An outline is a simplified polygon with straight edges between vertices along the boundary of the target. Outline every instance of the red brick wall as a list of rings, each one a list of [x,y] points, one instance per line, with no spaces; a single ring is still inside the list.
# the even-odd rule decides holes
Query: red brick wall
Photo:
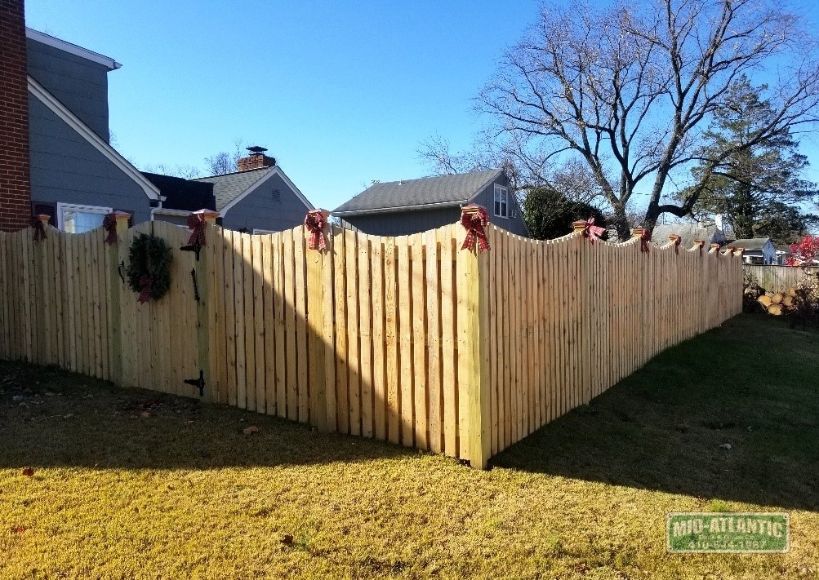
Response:
[[[273,166],[276,162],[275,159],[262,154],[254,154],[237,160],[237,170],[241,172]]]
[[[29,174],[28,108],[26,62],[26,44],[23,0],[0,0],[0,230],[10,231],[28,226],[31,222],[31,200]]]

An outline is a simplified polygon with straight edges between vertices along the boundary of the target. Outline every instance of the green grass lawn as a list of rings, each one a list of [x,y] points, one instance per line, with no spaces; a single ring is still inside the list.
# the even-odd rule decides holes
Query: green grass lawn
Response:
[[[596,400],[556,421],[494,459],[491,471],[478,472],[446,458],[352,437],[320,434],[302,426],[238,410],[108,384],[54,370],[0,362],[0,577],[356,576],[490,576],[622,578],[819,577],[819,333],[790,330],[780,321],[746,314],[709,333],[670,350]],[[663,527],[667,512],[692,510],[785,511],[791,515],[791,551],[783,555],[667,554]],[[243,435],[243,427],[258,426],[257,434]]]

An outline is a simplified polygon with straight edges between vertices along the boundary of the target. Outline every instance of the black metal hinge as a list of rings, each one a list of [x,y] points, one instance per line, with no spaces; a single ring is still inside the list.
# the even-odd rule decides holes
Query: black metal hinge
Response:
[[[200,252],[203,246],[197,245],[186,245],[180,247],[180,251],[194,252],[196,260],[199,261]]]
[[[192,278],[194,294],[195,301],[198,303],[200,300],[200,296],[198,288],[196,269],[192,269],[190,273]]]
[[[199,393],[200,397],[204,395],[205,382],[203,370],[200,369],[198,379],[188,379],[184,380],[185,383],[193,386],[199,389]]]

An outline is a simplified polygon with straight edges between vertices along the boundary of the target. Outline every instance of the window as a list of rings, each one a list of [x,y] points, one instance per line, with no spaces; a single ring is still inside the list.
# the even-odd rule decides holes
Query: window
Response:
[[[507,218],[509,214],[508,199],[508,189],[505,187],[495,183],[494,188],[494,214],[495,216]]]
[[[59,218],[59,226],[61,230],[70,233],[83,233],[101,227],[106,214],[113,212],[111,208],[92,206],[86,206],[58,203],[57,210]]]

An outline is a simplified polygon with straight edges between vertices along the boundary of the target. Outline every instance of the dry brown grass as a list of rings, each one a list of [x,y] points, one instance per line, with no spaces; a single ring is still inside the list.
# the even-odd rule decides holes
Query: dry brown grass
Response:
[[[819,451],[818,334],[793,331],[771,320],[747,316],[664,354],[598,400],[552,424],[499,457],[491,471],[477,472],[448,459],[366,440],[312,432],[307,428],[267,417],[138,390],[123,390],[73,374],[0,362],[0,577],[80,577],[421,576],[488,576],[624,578],[733,577],[816,577],[819,572]],[[664,550],[664,519],[667,511],[712,510],[781,510],[791,513],[792,549],[783,555],[669,555]],[[246,437],[240,430],[253,423],[259,433]],[[21,472],[29,465],[36,470],[31,478]]]

